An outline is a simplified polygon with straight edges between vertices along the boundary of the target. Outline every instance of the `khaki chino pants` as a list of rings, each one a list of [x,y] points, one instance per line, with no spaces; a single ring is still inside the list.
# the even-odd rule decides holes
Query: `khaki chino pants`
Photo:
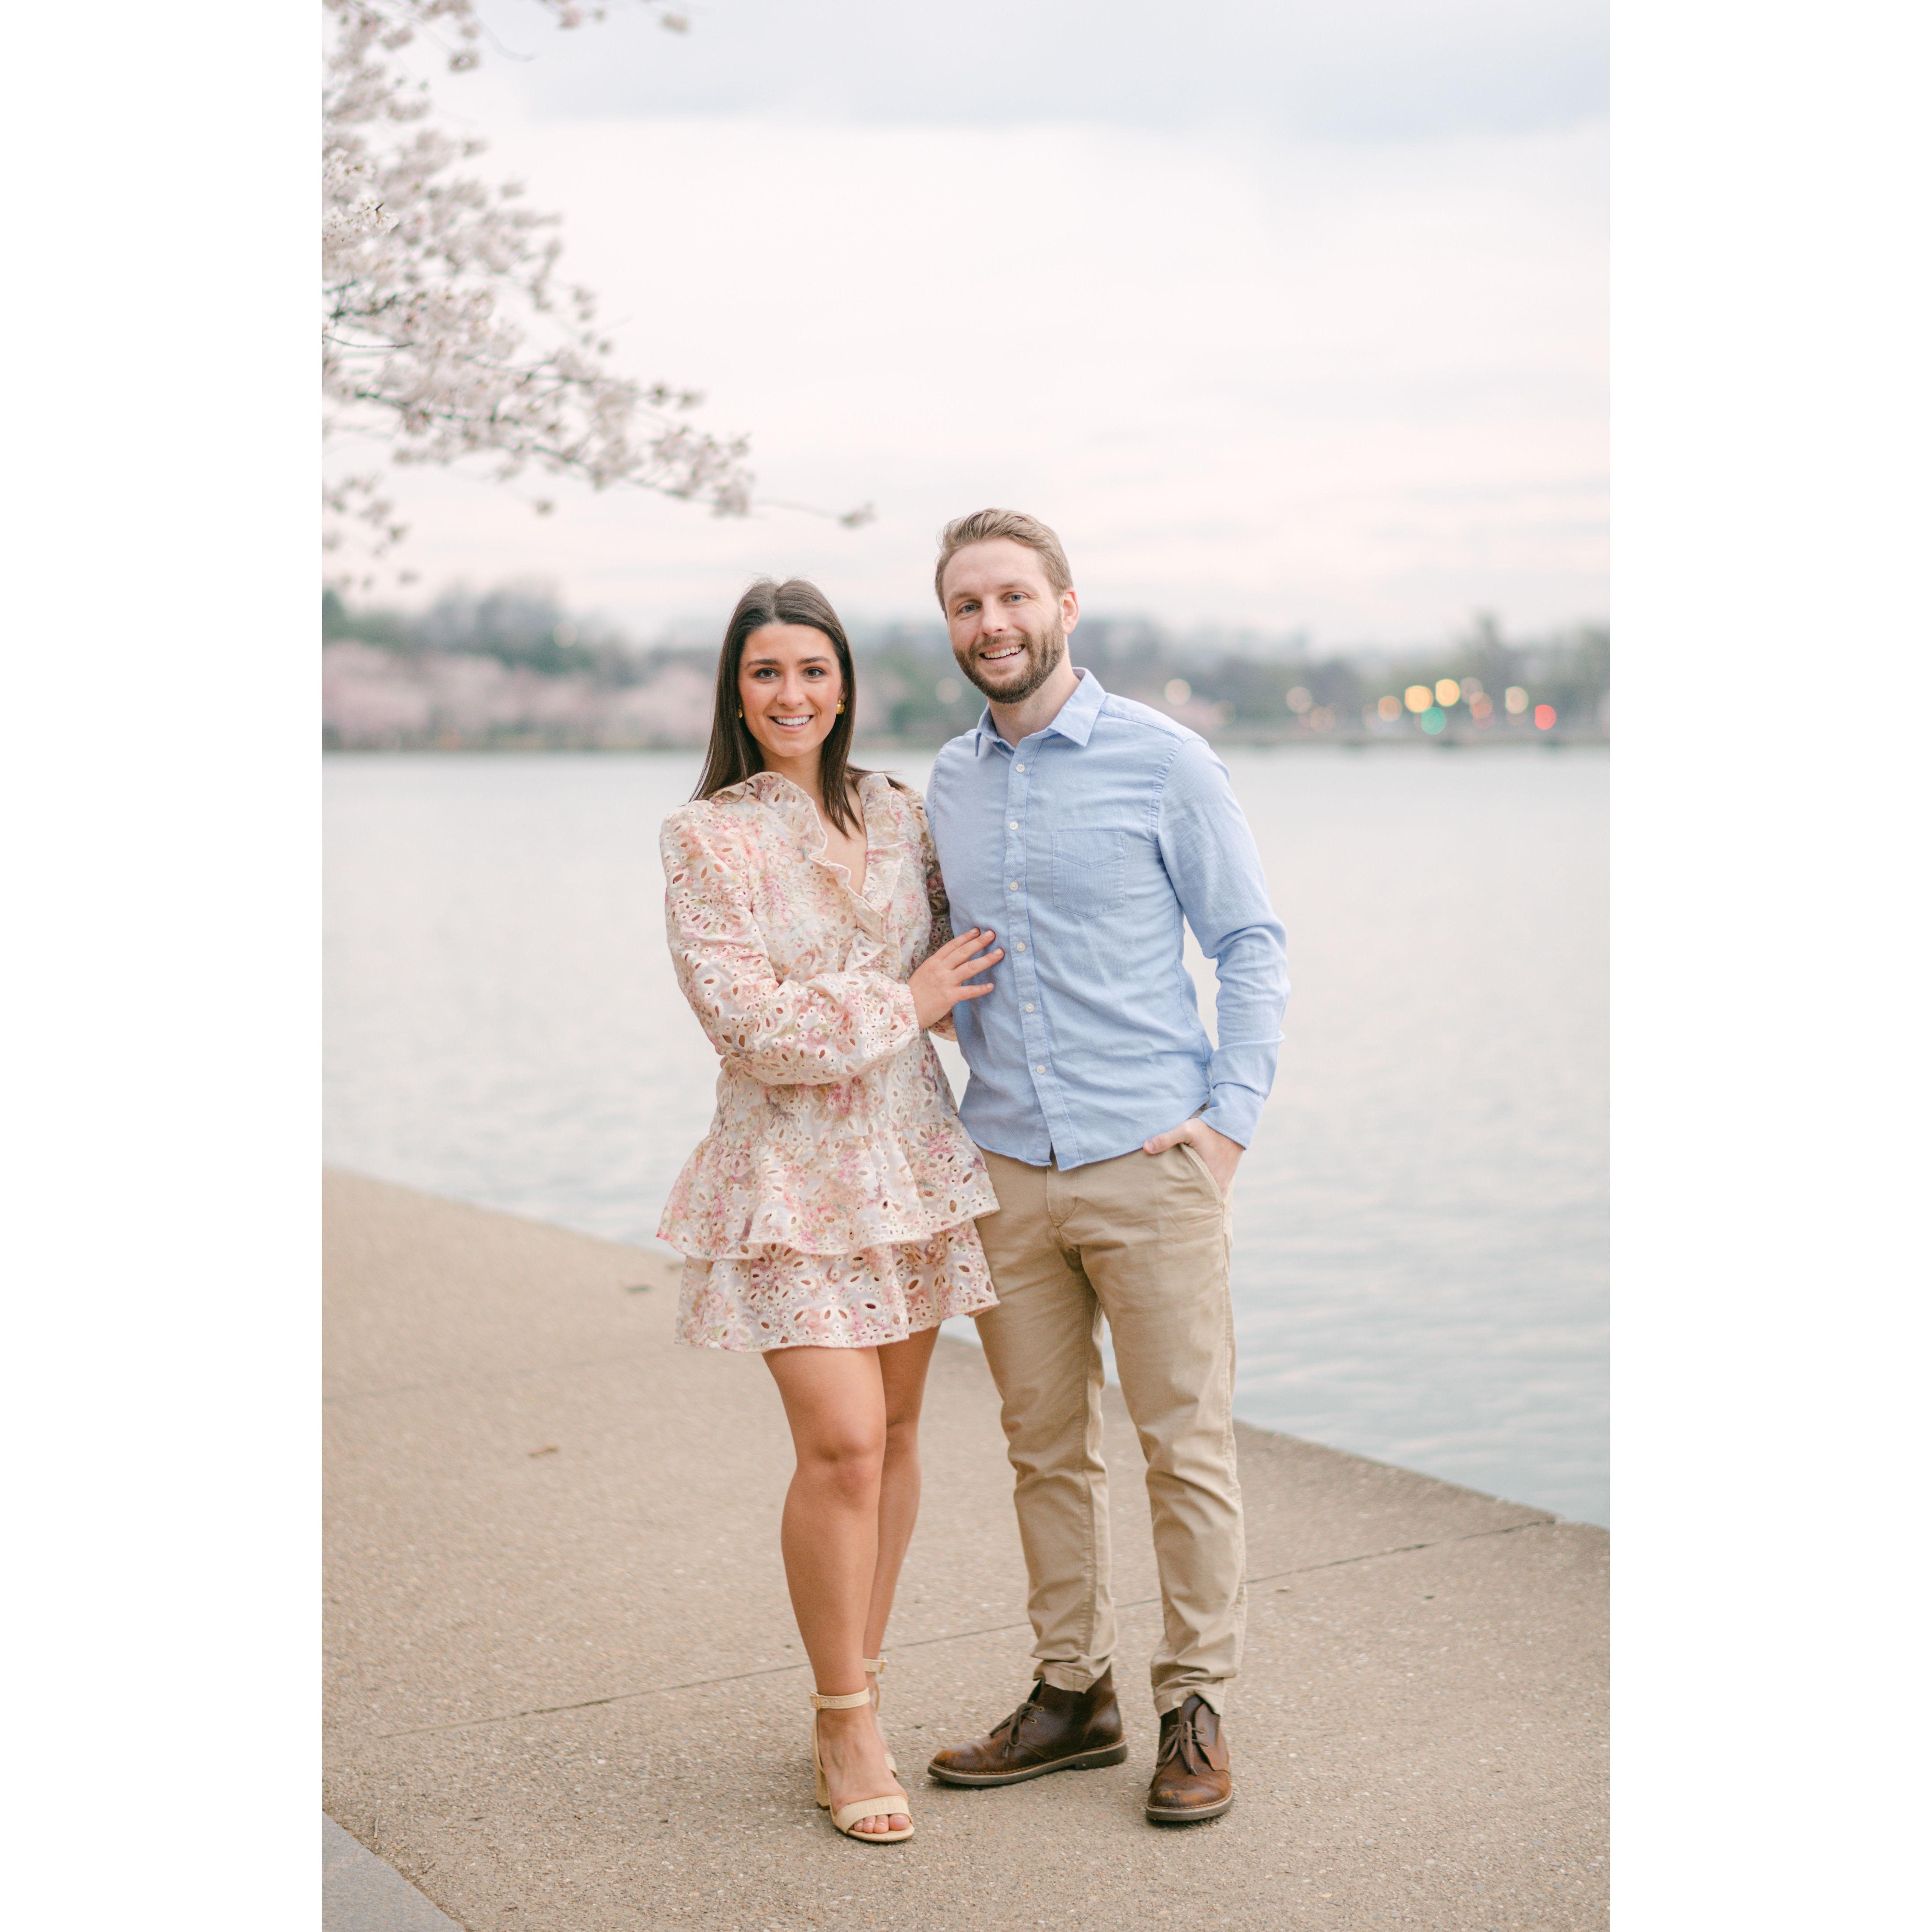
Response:
[[[1238,1668],[1245,1622],[1244,1543],[1232,1416],[1234,1354],[1228,1280],[1229,1226],[1226,1207],[1200,1155],[1184,1143],[1156,1156],[1136,1151],[1065,1172],[985,1154],[1000,1210],[977,1222],[1000,1304],[976,1318],[1001,1404],[1030,1592],[1038,1675],[1059,1689],[1084,1692],[1108,1668],[1117,1637],[1111,1585],[1106,1466],[1102,1460],[1102,1317],[1111,1329],[1121,1390],[1143,1448],[1165,1624],[1150,1667],[1156,1710],[1165,1714],[1197,1693],[1219,1712]]]

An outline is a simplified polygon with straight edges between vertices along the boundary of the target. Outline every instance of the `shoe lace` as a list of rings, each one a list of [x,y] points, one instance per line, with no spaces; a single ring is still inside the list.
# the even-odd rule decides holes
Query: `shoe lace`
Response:
[[[1003,1748],[1017,1742],[1019,1728],[1027,1714],[1036,1706],[1038,1690],[1036,1685],[1015,1709],[993,1727],[989,1735],[989,1740]]]
[[[1156,1762],[1156,1772],[1178,1760],[1189,1774],[1204,1776],[1210,1768],[1196,1733],[1194,1712],[1188,1709],[1180,1714],[1172,1726],[1166,1730],[1160,1744]]]

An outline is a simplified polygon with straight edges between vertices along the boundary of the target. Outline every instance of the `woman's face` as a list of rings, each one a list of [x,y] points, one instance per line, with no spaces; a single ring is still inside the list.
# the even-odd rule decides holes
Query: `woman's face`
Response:
[[[844,695],[837,656],[831,641],[820,632],[806,626],[782,623],[764,626],[746,638],[738,675],[739,696],[746,724],[769,757],[776,761],[794,760],[814,755],[831,730]]]

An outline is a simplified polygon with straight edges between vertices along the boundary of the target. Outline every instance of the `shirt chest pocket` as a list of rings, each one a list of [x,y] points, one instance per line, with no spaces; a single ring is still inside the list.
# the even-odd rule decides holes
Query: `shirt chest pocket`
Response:
[[[1054,834],[1052,851],[1052,896],[1055,909],[1076,914],[1102,914],[1120,908],[1126,897],[1126,832],[1119,830],[1093,827],[1069,829]]]

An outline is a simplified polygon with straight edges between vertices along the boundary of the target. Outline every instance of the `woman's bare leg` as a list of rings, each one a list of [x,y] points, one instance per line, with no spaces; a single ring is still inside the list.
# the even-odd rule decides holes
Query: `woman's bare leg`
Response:
[[[887,1428],[884,1378],[876,1349],[798,1347],[764,1354],[784,1404],[797,1461],[782,1515],[782,1544],[791,1601],[819,1693],[837,1696],[863,1690],[867,1681],[860,1666],[880,1551],[880,1517]],[[816,1712],[820,1747],[833,1808],[884,1792],[893,1786],[878,1730],[868,1709],[859,1708]],[[898,1814],[889,1819],[860,1820],[856,1831],[903,1828],[908,1820]]]
[[[928,1371],[938,1330],[935,1327],[876,1350],[883,1386],[886,1432],[878,1521],[878,1548],[865,1628],[866,1657],[875,1657],[880,1654],[901,1568],[916,1523],[921,1481],[917,1431]]]

